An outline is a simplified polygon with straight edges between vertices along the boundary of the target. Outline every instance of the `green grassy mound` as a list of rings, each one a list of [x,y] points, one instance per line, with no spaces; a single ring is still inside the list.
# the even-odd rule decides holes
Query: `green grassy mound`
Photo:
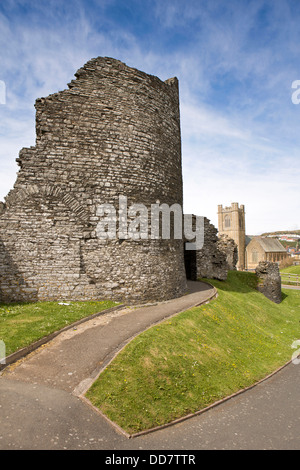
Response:
[[[112,307],[118,304],[110,301],[88,302],[49,302],[0,304],[0,340],[4,341],[6,350],[6,356],[20,349],[25,347],[38,340],[75,322],[90,315]]]
[[[127,345],[96,381],[86,394],[87,398],[112,420],[129,433],[133,433],[167,423],[175,419],[204,408],[218,400],[252,384],[261,379],[291,359],[293,351],[291,347],[293,341],[300,338],[300,291],[284,290],[282,304],[273,303],[256,290],[257,280],[255,274],[242,272],[230,272],[226,282],[209,280],[218,290],[218,298],[205,305],[188,310],[144,332]]]

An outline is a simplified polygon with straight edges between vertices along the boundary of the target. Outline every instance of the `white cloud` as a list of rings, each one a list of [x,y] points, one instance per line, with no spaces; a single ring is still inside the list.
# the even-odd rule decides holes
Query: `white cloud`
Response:
[[[207,216],[217,227],[217,205],[229,206],[232,202],[238,202],[246,206],[246,228],[248,234],[258,234],[265,231],[286,230],[300,228],[299,219],[300,204],[296,197],[298,191],[300,172],[289,169],[283,171],[277,168],[266,174],[235,169],[234,162],[220,161],[219,156],[212,153],[208,156],[204,155],[195,165],[189,168],[184,167],[183,173],[184,187],[184,212]]]
[[[197,105],[193,105],[185,103],[181,103],[181,121],[184,134],[187,139],[193,136],[197,137],[204,136],[205,138],[220,137],[247,140],[249,139],[249,132],[244,128],[239,127],[219,112],[213,109],[209,109],[205,106],[201,104]]]
[[[295,229],[299,225],[299,191],[300,167],[294,163],[299,161],[299,152],[295,150],[291,153],[286,149],[278,148],[269,135],[262,137],[263,133],[262,128],[257,136],[256,125],[244,128],[229,117],[200,105],[182,104],[183,163],[184,201],[184,211],[206,216],[217,226],[217,208],[218,204],[229,205],[233,202],[238,202],[246,206],[246,227],[249,234],[258,234],[266,231]]]
[[[0,40],[4,45],[0,79],[5,80],[7,87],[7,104],[0,106],[0,200],[4,197],[14,184],[17,168],[15,160],[21,148],[35,145],[34,99],[66,88],[76,70],[92,57],[109,56],[125,61],[128,65],[158,76],[162,79],[178,76],[180,88],[185,211],[207,216],[216,224],[217,205],[238,202],[246,205],[246,223],[251,233],[299,227],[299,139],[298,134],[300,109],[291,104],[289,90],[292,81],[300,77],[294,74],[297,65],[282,59],[291,49],[296,56],[296,29],[289,12],[284,12],[290,20],[281,25],[279,13],[269,28],[280,32],[281,44],[277,40],[275,52],[271,43],[263,45],[250,34],[256,23],[258,11],[266,2],[250,2],[245,16],[240,2],[235,2],[235,9],[226,2],[225,15],[216,15],[216,11],[224,2],[186,2],[155,2],[155,13],[164,34],[176,31],[184,32],[191,39],[186,48],[179,41],[171,51],[155,48],[150,41],[146,44],[132,31],[126,30],[121,21],[118,27],[108,17],[105,33],[86,13],[83,2],[73,2],[73,11],[66,9],[66,16],[56,19],[59,3],[51,0],[47,13],[46,24],[38,24],[42,11],[37,12],[32,23],[18,21],[13,24],[0,13]],[[214,98],[218,85],[224,86],[223,93]],[[192,31],[187,30],[190,23],[195,27]],[[36,1],[36,8],[42,8],[41,3]],[[107,2],[102,2],[101,15]],[[155,39],[155,29],[152,33],[154,43]],[[289,24],[295,28],[289,31]]]

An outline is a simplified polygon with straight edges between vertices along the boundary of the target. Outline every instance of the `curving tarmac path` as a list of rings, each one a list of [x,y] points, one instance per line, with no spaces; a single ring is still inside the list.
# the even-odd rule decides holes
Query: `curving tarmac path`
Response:
[[[19,362],[5,369],[0,377],[0,449],[51,450],[55,449],[118,450],[161,450],[176,449],[180,450],[223,449],[300,449],[300,402],[297,394],[300,384],[300,366],[290,364],[275,375],[251,389],[199,415],[177,424],[130,440],[120,433],[99,414],[78,397],[87,388],[99,372],[130,339],[154,324],[168,317],[213,298],[216,294],[215,289],[205,283],[189,282],[189,294],[178,299],[151,306],[133,309],[126,308],[101,315],[64,332]]]

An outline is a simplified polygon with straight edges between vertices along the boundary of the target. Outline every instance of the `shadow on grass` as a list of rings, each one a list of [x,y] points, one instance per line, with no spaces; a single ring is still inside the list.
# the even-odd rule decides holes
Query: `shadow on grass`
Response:
[[[229,271],[228,274],[227,280],[223,281],[218,280],[214,279],[198,279],[204,282],[208,282],[212,284],[219,290],[226,291],[230,291],[242,293],[249,293],[257,290],[257,286],[258,280],[256,274],[254,273],[239,271]]]
[[[235,292],[248,294],[247,293],[259,292],[257,288],[258,283],[258,279],[255,273],[246,272],[240,271],[228,271],[228,277],[226,281],[221,281],[214,279],[199,279],[204,282],[208,282],[212,284],[220,291]],[[289,291],[283,292],[284,286],[282,289],[282,301],[288,299],[289,295]]]
[[[22,306],[32,305],[38,303],[38,301],[23,301],[25,302],[19,301],[14,301],[10,302],[0,301],[0,308],[8,308]]]
[[[285,300],[288,296],[288,294],[287,294],[282,291],[282,301]]]

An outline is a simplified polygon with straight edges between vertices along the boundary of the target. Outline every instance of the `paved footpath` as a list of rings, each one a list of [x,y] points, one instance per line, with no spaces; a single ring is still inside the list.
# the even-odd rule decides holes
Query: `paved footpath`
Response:
[[[300,449],[300,405],[298,397],[300,382],[300,366],[291,364],[272,377],[253,388],[200,415],[153,433],[130,439],[120,433],[100,415],[79,398],[80,393],[92,382],[99,371],[130,339],[154,324],[168,317],[193,306],[203,303],[215,295],[215,290],[206,284],[189,282],[190,293],[178,299],[143,308],[123,309],[99,316],[63,333],[22,360],[5,370],[0,377],[0,449],[98,449],[109,450],[228,449]]]

